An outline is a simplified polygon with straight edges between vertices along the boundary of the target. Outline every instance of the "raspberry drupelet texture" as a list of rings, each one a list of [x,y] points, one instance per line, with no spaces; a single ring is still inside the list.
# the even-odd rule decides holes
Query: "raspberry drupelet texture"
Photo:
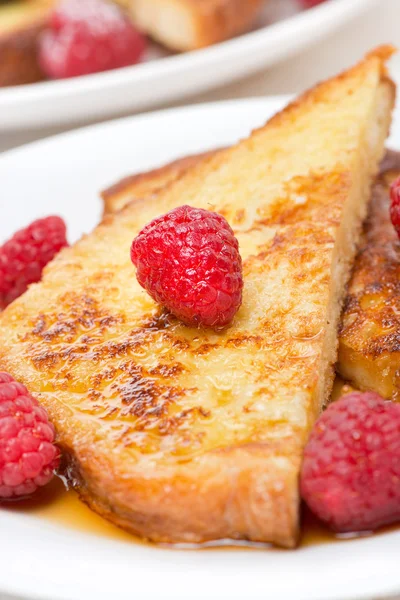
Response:
[[[53,425],[49,421],[46,412],[28,392],[24,385],[17,382],[7,373],[0,372],[0,499],[10,499],[32,494],[37,488],[45,485],[52,479],[54,470],[59,464],[59,452],[54,443],[55,434]]]
[[[392,184],[390,188],[390,198],[391,202],[390,207],[390,215],[392,223],[400,239],[400,178],[397,178]]]
[[[127,15],[117,6],[104,0],[65,0],[57,6],[52,15],[49,29],[43,35],[40,45],[39,60],[44,73],[51,78],[67,78],[94,73],[127,66],[137,63],[144,53],[146,46],[146,39],[133,25]]]
[[[59,217],[53,215],[46,218],[37,220],[27,227],[14,234],[12,238],[0,247],[0,309],[3,309],[26,290],[29,284],[37,282],[41,279],[42,271],[46,265],[63,247],[67,246],[65,222]]]
[[[229,325],[241,304],[243,283],[242,272],[242,264],[237,241],[231,228],[224,217],[213,212],[188,206],[181,206],[154,220],[143,229],[132,243],[131,258],[137,269],[137,278],[141,286],[146,289],[155,301],[163,305],[185,323],[194,326],[204,326],[218,329]]]
[[[383,400],[380,396],[374,393],[355,392],[345,396],[329,406],[317,422],[306,447],[301,477],[301,495],[314,513],[338,532],[351,532],[372,531],[383,525],[390,524],[400,520],[400,405]]]

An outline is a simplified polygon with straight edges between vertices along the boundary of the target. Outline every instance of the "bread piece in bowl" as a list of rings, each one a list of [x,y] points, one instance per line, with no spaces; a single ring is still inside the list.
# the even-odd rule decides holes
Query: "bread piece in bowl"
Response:
[[[130,0],[130,10],[134,20],[139,27],[156,41],[164,45],[171,50],[184,51],[192,50],[226,40],[249,29],[254,23],[264,4],[264,0]]]
[[[39,37],[46,25],[53,2],[52,0],[17,0],[0,5],[0,87],[33,83],[41,80],[45,77],[39,66],[37,54]]]

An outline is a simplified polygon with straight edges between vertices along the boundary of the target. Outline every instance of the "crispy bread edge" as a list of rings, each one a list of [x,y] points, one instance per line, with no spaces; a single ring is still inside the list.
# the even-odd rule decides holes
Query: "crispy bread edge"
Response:
[[[104,215],[117,212],[132,201],[142,199],[155,194],[181,177],[191,168],[197,166],[204,160],[208,158],[215,158],[219,151],[229,150],[227,147],[202,153],[186,156],[154,169],[128,176],[102,191],[100,195],[104,203]],[[307,102],[314,95],[314,87],[288,105],[284,110],[277,113],[269,122],[276,123],[300,103]],[[365,60],[373,56],[386,61],[392,55],[395,50],[393,46],[388,45],[379,47],[368,55]],[[382,78],[392,87],[395,95],[395,87],[393,82],[387,75],[386,69],[382,65]],[[341,79],[346,73],[338,74],[337,79]]]
[[[125,177],[115,184],[104,190],[100,194],[104,203],[104,214],[113,213],[121,209],[127,204],[136,199],[153,195],[169,184],[173,182],[181,176],[187,170],[202,160],[214,155],[217,151],[211,151],[183,157],[161,167],[145,172]]]
[[[157,543],[203,543],[211,540],[244,539],[263,542],[267,540],[286,548],[295,547],[298,537],[298,475],[301,458],[297,449],[297,456],[290,455],[290,439],[280,455],[276,448],[264,443],[256,443],[238,447],[229,447],[220,449],[172,470],[164,469],[150,476],[142,473],[129,474],[130,489],[123,474],[115,472],[115,466],[102,455],[86,453],[80,457],[75,451],[68,461],[67,476],[83,501],[92,509],[108,520],[134,534]],[[112,490],[112,506],[108,500],[108,490]]]

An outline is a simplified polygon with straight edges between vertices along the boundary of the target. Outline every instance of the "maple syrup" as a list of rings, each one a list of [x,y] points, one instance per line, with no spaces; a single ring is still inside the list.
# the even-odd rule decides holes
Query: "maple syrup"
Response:
[[[38,490],[32,498],[5,504],[1,507],[10,511],[17,512],[41,518],[68,528],[77,530],[86,533],[121,541],[139,541],[131,534],[119,528],[92,511],[82,502],[74,491],[67,490],[62,480],[55,477],[49,485]]]
[[[55,477],[52,482],[47,486],[38,490],[32,498],[16,502],[11,502],[3,505],[2,509],[34,516],[65,527],[85,533],[119,541],[134,543],[144,543],[138,538],[114,525],[92,511],[82,502],[74,491],[67,490],[62,480]],[[301,546],[307,546],[325,543],[331,543],[337,539],[334,534],[329,532],[307,509],[304,516],[304,531],[301,542]],[[260,548],[264,549],[269,547],[264,544],[252,544],[240,543],[230,548]],[[199,548],[216,549],[222,547],[226,548],[225,543],[214,543],[209,545],[199,546]],[[196,548],[195,544],[186,547]]]
[[[92,511],[82,502],[74,491],[67,490],[62,480],[55,477],[52,482],[47,486],[38,490],[32,498],[27,499],[16,502],[10,502],[1,506],[1,510],[6,510],[34,516],[64,527],[69,530],[75,530],[87,534],[123,542],[144,544],[148,543],[117,527]],[[307,508],[303,506],[302,531],[299,548],[349,541],[355,538],[363,537],[367,534],[336,535],[321,523]],[[169,545],[162,545],[163,548],[179,549],[216,550],[223,548],[225,550],[255,550],[260,549],[264,551],[270,547],[268,544],[258,544],[243,542],[232,543],[230,540],[202,545],[190,544],[173,546]],[[376,536],[396,529],[396,525],[381,529]],[[154,549],[159,547],[153,544]]]

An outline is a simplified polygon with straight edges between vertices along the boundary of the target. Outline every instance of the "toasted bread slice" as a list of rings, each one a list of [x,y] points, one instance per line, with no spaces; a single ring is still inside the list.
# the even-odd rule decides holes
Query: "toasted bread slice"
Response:
[[[200,542],[222,538],[255,540],[293,547],[297,541],[299,520],[298,480],[302,451],[313,423],[331,393],[341,303],[370,193],[370,186],[382,155],[394,98],[394,86],[386,77],[383,64],[391,49],[385,48],[370,55],[355,68],[305,94],[244,141],[199,163],[152,199],[134,202],[117,214],[107,216],[93,233],[63,252],[46,268],[42,283],[34,285],[0,315],[0,366],[26,385],[50,413],[66,458],[66,474],[84,500],[96,511],[122,527],[157,542]],[[235,230],[244,262],[244,302],[231,327],[221,332],[189,328],[159,308],[137,283],[128,252],[133,237],[151,219],[183,203],[218,211],[225,215]]]
[[[184,51],[200,48],[228,39],[247,30],[253,24],[263,5],[263,0],[131,0],[131,10],[133,18],[139,27],[157,41],[173,50]]]
[[[192,155],[179,159],[159,168],[126,177],[114,185],[108,188],[101,193],[104,203],[104,212],[105,214],[119,211],[130,202],[142,198],[151,196],[178,179],[190,168],[204,159],[212,155],[214,152],[207,152],[195,155]]]
[[[389,207],[389,184],[400,175],[400,153],[389,152],[382,163],[380,175],[374,187],[369,215],[364,227],[362,242],[355,264],[343,313],[340,337],[338,370],[342,376],[361,389],[374,390],[386,398],[400,399],[400,244],[399,239],[390,220]]]
[[[33,0],[27,1],[19,0],[0,5],[0,86],[7,86],[33,83],[42,80],[44,76],[38,63],[37,53],[38,39],[46,25],[53,0]]]

